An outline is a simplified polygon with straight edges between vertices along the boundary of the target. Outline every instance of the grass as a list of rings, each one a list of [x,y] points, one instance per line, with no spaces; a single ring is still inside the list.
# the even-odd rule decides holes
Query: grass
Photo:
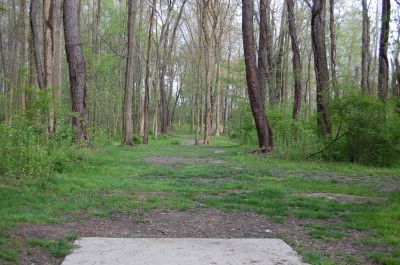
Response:
[[[213,139],[212,146],[190,146],[180,145],[188,136],[163,137],[147,146],[123,147],[117,143],[92,150],[86,159],[72,164],[68,172],[47,177],[32,179],[24,179],[9,183],[0,183],[0,263],[13,264],[18,261],[18,254],[25,245],[15,235],[17,223],[56,223],[69,221],[72,217],[77,218],[84,212],[95,216],[106,217],[117,211],[127,215],[136,210],[146,210],[160,208],[185,210],[196,208],[197,203],[227,211],[249,211],[262,214],[277,222],[283,222],[289,217],[312,220],[303,227],[311,238],[324,242],[337,242],[348,237],[346,230],[351,229],[366,232],[369,236],[361,243],[379,246],[386,251],[371,253],[370,259],[380,264],[400,264],[400,191],[390,192],[383,192],[380,186],[385,185],[380,179],[384,176],[391,181],[390,185],[399,187],[400,168],[376,168],[340,163],[288,161],[270,157],[249,156],[247,149],[239,146],[224,137]],[[327,254],[310,251],[305,245],[291,242],[288,238],[289,243],[300,251],[307,261],[313,264],[356,264],[357,258],[344,253],[338,262],[331,260]],[[63,257],[71,250],[73,238],[69,237],[58,241],[48,241],[41,239],[24,239],[30,247],[39,247],[45,249],[48,254],[55,257]],[[163,165],[147,163],[142,159],[155,156],[210,157],[225,160],[223,163],[204,163]],[[374,197],[379,197],[380,200],[359,204],[342,203],[322,198],[310,198],[302,195],[308,192],[325,192]],[[329,227],[311,221],[316,219],[330,221]],[[150,195],[143,199],[139,199],[139,192],[146,192]]]
[[[33,239],[28,239],[28,243],[33,247],[38,247],[42,248],[46,250],[50,256],[57,258],[61,258],[64,257],[72,252],[73,248],[73,243],[78,237],[79,236],[76,234],[71,233],[66,235],[64,239],[58,240],[46,240],[31,238]]]

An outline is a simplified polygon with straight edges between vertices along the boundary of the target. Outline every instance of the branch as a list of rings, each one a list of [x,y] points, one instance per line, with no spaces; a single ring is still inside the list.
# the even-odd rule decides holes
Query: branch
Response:
[[[304,1],[309,8],[312,9],[312,6],[310,2],[308,1],[310,0],[304,0]]]
[[[89,24],[89,28],[92,29],[90,30],[100,37],[101,40],[112,50],[115,54],[123,59],[127,59],[127,56],[122,54],[118,51],[113,48],[109,42],[108,44],[108,41],[98,32],[91,26]]]
[[[348,134],[348,131],[344,133],[341,136],[340,134],[342,123],[342,121],[339,126],[339,128],[337,133],[335,139],[326,146],[326,147],[319,151],[315,153],[313,153],[307,156],[306,159],[307,160],[312,157],[318,154],[320,154],[324,152],[329,149],[332,145],[341,139]]]

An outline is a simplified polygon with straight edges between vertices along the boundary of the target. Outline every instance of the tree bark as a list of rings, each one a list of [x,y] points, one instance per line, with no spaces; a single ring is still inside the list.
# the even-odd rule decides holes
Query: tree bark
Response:
[[[363,19],[362,28],[362,59],[361,66],[362,68],[361,73],[362,71],[361,86],[362,92],[365,94],[370,94],[370,77],[369,79],[370,71],[370,65],[371,61],[370,50],[370,21],[368,13],[368,9],[367,0],[362,0],[362,15]]]
[[[211,47],[210,26],[208,14],[209,10],[210,0],[203,0],[201,8],[201,26],[203,38],[203,50],[205,74],[205,102],[204,125],[204,144],[210,144],[211,124],[211,91],[212,87],[211,78],[211,64],[212,66],[211,57],[211,52],[210,54]]]
[[[40,89],[44,89],[45,87],[45,76],[43,68],[43,64],[41,50],[41,44],[39,32],[40,30],[40,26],[38,22],[38,7],[39,1],[37,0],[31,0],[30,7],[30,24],[32,35],[32,42],[34,54],[35,62],[37,77],[37,82]]]
[[[269,11],[269,0],[260,0],[259,10],[260,16],[260,30],[259,39],[258,62],[258,73],[259,87],[263,104],[265,106],[266,85],[266,81],[268,65],[268,17],[267,15]]]
[[[75,139],[78,141],[82,141],[88,144],[89,142],[87,127],[88,118],[87,103],[86,66],[82,46],[80,35],[80,27],[79,23],[80,19],[80,0],[69,0],[64,1],[63,10],[64,34],[68,66],[69,66],[69,74],[72,112],[77,114],[71,118],[72,125],[75,127]]]
[[[136,0],[129,0],[128,5],[128,55],[126,61],[125,87],[124,99],[123,114],[123,145],[133,145],[133,129],[132,108],[134,77],[135,48],[135,36],[137,5]]]
[[[395,86],[394,92],[394,96],[399,97],[400,95],[400,65],[398,57],[396,57],[395,60],[395,66],[396,78],[397,86]]]
[[[253,19],[254,5],[253,0],[242,0],[242,20],[243,42],[246,70],[246,78],[249,98],[253,116],[256,126],[260,150],[265,153],[271,151],[273,147],[273,141],[272,130],[269,125],[259,87],[259,81],[257,76],[255,48]]]
[[[329,94],[329,73],[327,63],[325,36],[325,12],[326,0],[313,0],[312,13],[311,26],[312,42],[314,54],[314,63],[316,79],[317,97],[317,125],[320,136],[331,134],[331,128],[328,108]]]
[[[335,0],[330,0],[330,6],[329,10],[330,14],[330,21],[329,25],[330,31],[330,39],[331,43],[330,52],[331,73],[332,81],[332,87],[336,98],[339,97],[339,92],[337,76],[337,66],[336,59],[337,55],[336,42],[336,34],[335,19],[334,12],[335,4]]]
[[[6,75],[6,65],[5,50],[3,46],[3,35],[1,29],[0,32],[0,47],[1,65],[1,72],[3,79]],[[6,83],[2,78],[0,81],[1,86],[1,90],[3,94],[5,94],[7,90]],[[0,17],[0,24],[1,22],[1,15]]]
[[[293,56],[292,60],[294,77],[294,99],[293,112],[292,116],[294,120],[298,120],[301,112],[302,78],[302,67],[297,35],[296,24],[294,12],[294,0],[286,0],[288,16],[288,22],[289,32],[291,39],[292,50]]]
[[[156,11],[156,4],[157,4],[156,0],[153,0],[152,3],[149,25],[148,40],[147,46],[146,65],[145,89],[144,107],[143,111],[144,121],[143,128],[144,132],[143,141],[144,144],[148,144],[148,121],[149,117],[150,85],[150,55],[152,39],[152,34],[154,22],[154,19]]]
[[[379,54],[379,62],[378,85],[378,96],[381,100],[385,100],[387,97],[388,86],[389,80],[389,63],[387,53],[389,41],[390,21],[390,10],[391,8],[390,4],[390,0],[382,0],[382,6],[381,29],[380,43]]]
[[[287,32],[286,29],[285,19],[286,15],[286,5],[284,5],[282,11],[282,15],[280,24],[280,28],[278,46],[278,52],[276,56],[275,64],[276,76],[276,85],[273,89],[272,93],[270,93],[270,101],[271,105],[275,105],[279,103],[283,97],[283,78],[284,80],[283,71],[283,65],[285,45],[285,37]]]
[[[53,28],[53,34],[52,38],[53,42],[53,69],[52,76],[53,96],[54,104],[56,109],[61,106],[61,98],[62,76],[62,65],[61,46],[62,24],[62,0],[53,0],[52,5],[53,3],[51,18],[51,24]]]

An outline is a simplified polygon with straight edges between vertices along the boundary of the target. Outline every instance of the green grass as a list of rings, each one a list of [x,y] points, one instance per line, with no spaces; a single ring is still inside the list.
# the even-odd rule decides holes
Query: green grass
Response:
[[[64,239],[58,240],[46,240],[31,238],[33,239],[28,239],[28,243],[33,247],[38,247],[42,248],[47,251],[49,255],[56,258],[60,258],[64,257],[72,252],[73,248],[73,243],[78,237],[78,235],[71,233],[72,234],[67,234]]]
[[[393,176],[393,185],[400,185],[394,176],[400,176],[400,168],[376,168],[340,163],[288,161],[270,157],[248,156],[248,149],[241,147],[224,137],[212,140],[212,146],[185,146],[180,144],[189,136],[170,135],[166,137],[161,137],[147,146],[123,147],[117,143],[92,150],[86,159],[69,166],[70,171],[44,178],[26,179],[11,182],[0,183],[0,262],[16,262],[21,246],[17,240],[13,241],[16,225],[23,222],[34,223],[50,223],[65,222],[73,218],[80,218],[82,211],[95,216],[106,217],[117,210],[126,215],[136,210],[146,210],[160,208],[185,210],[194,208],[200,203],[226,211],[249,211],[265,215],[277,222],[283,222],[289,217],[332,220],[332,226],[322,226],[311,222],[304,227],[309,235],[316,240],[335,242],[347,237],[346,228],[369,232],[370,236],[366,241],[370,244],[385,246],[391,251],[371,254],[371,259],[383,264],[400,264],[400,191],[388,193],[380,191],[380,178]],[[142,159],[155,156],[210,157],[224,160],[223,163],[205,163],[162,165],[151,165]],[[311,198],[301,195],[307,192],[325,192],[376,197],[382,198],[374,202],[358,204],[342,203],[320,198]],[[51,256],[62,257],[71,251],[71,240],[49,241],[38,239],[29,239],[30,245],[44,248]],[[323,253],[309,252],[305,246],[298,249],[310,264],[336,264]],[[351,264],[355,257],[343,255],[342,264]],[[150,194],[143,200],[139,200],[138,190]],[[329,178],[323,176],[339,176],[343,179]]]

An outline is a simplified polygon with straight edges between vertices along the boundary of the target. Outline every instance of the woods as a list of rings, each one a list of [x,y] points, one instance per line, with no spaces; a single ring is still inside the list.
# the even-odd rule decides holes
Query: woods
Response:
[[[389,106],[398,95],[399,57],[397,2],[392,6],[390,1],[382,1],[372,5],[365,0],[350,4],[340,0],[286,1],[251,1],[177,0],[165,2],[127,1],[103,2],[99,0],[66,3],[60,0],[16,1],[1,4],[1,49],[2,121],[12,127],[14,117],[25,114],[28,119],[43,128],[43,138],[51,138],[60,126],[69,120],[74,127],[76,141],[93,142],[102,135],[109,139],[120,136],[123,145],[146,144],[185,126],[194,134],[196,144],[210,144],[212,136],[228,135],[242,143],[257,142],[263,152],[288,152],[301,142],[308,142],[310,152],[332,136],[334,132],[342,129],[339,112],[332,113],[334,107],[358,90],[364,95],[387,100]],[[313,118],[316,125],[312,137],[307,137],[304,128],[312,127]],[[291,130],[296,140],[284,131],[301,125],[303,130]],[[360,26],[351,25],[352,20],[361,21]],[[237,29],[241,23],[244,31]],[[16,38],[11,32],[19,32]],[[250,112],[254,119],[248,119]]]
[[[396,0],[131,0],[4,0],[0,2],[0,264],[61,264],[63,258],[73,250],[75,239],[86,236],[181,237],[283,237],[308,264],[399,264],[400,160],[400,2]]]

